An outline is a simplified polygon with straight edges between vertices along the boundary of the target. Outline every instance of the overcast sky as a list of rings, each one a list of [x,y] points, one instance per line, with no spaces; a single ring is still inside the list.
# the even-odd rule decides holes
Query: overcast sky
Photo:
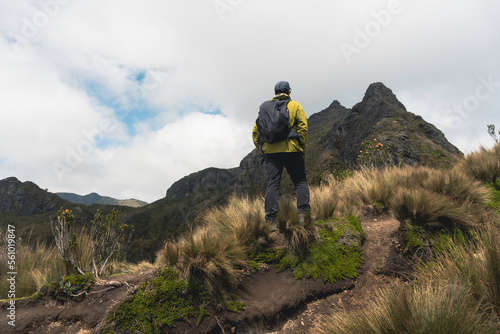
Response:
[[[409,110],[435,125],[444,132],[449,141],[465,153],[493,144],[485,125],[493,123],[500,129],[500,2],[496,0],[463,1],[395,0],[311,0],[307,1],[287,0],[140,0],[0,0],[0,179],[13,176],[23,181],[31,181],[52,192],[96,193],[121,199],[135,198],[151,202],[162,198],[170,185],[183,176],[208,167],[234,167],[252,150],[251,131],[260,103],[272,97],[274,84],[281,80],[290,81],[293,99],[300,102],[309,116],[325,108],[335,99],[348,108],[361,101],[369,83],[383,82]]]

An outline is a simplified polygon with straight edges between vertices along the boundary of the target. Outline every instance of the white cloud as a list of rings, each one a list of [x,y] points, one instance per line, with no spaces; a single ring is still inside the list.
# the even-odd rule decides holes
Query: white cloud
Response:
[[[0,0],[0,108],[2,115],[0,126],[0,178],[12,175],[50,189],[85,193],[93,191],[118,198],[133,197],[151,201],[162,197],[172,182],[189,173],[211,166],[225,167],[236,166],[252,147],[250,132],[260,103],[271,96],[274,83],[280,80],[290,80],[294,98],[301,102],[308,116],[323,109],[336,99],[348,108],[359,102],[370,83],[380,81],[392,89],[408,110],[420,115],[440,128],[452,143],[467,152],[491,141],[486,132],[486,124],[495,123],[499,126],[500,89],[463,114],[456,115],[453,108],[474,95],[480,77],[500,81],[500,41],[494,37],[500,26],[496,16],[500,9],[500,3],[490,0],[478,2],[445,0],[440,2],[399,0],[355,1],[226,1],[176,1],[148,0],[137,2],[110,0],[73,1],[69,0],[16,1]],[[369,37],[348,62],[340,43],[355,44],[360,31]],[[68,156],[74,167],[64,175],[62,183],[53,170],[53,162],[67,163]],[[73,162],[70,152],[87,149],[87,140],[92,148]],[[112,130],[99,132],[102,120],[111,120]],[[229,4],[223,11],[214,7],[218,3]],[[389,16],[384,16],[390,8],[398,8]],[[189,134],[189,140],[177,139]]]
[[[249,145],[250,131],[243,125],[234,123],[227,118],[219,115],[211,115],[200,113],[191,113],[173,123],[168,124],[156,131],[145,130],[127,146],[113,146],[102,150],[97,148],[92,155],[83,157],[82,162],[69,172],[63,175],[63,183],[52,183],[61,191],[67,191],[71,190],[70,186],[77,186],[84,193],[95,191],[101,193],[112,193],[119,198],[126,198],[133,197],[149,201],[153,201],[162,197],[166,191],[166,186],[188,174],[209,167],[229,168],[237,166],[243,157],[242,152],[248,152],[253,148]],[[95,182],[88,182],[87,175],[94,175]]]

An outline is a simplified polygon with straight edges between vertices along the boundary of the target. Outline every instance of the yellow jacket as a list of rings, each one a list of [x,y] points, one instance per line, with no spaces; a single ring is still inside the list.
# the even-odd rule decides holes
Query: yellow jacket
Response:
[[[307,118],[301,105],[296,101],[290,101],[287,106],[291,130],[297,132],[299,139],[291,138],[275,143],[263,143],[262,149],[263,153],[299,152],[301,152],[305,150],[308,133]],[[258,150],[260,148],[260,136],[256,124],[254,124],[252,135],[253,141]],[[275,96],[272,100],[279,100],[290,99],[289,95],[283,93]]]

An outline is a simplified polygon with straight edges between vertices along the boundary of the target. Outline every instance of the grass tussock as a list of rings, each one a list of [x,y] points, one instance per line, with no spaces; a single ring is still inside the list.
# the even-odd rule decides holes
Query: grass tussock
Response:
[[[476,179],[486,183],[495,183],[496,180],[500,178],[500,143],[496,143],[490,150],[482,146],[478,151],[470,153],[459,162],[456,166],[457,169]]]
[[[39,290],[43,286],[66,275],[66,266],[55,247],[50,247],[42,243],[38,242],[34,245],[28,245],[21,241],[17,243],[16,254],[16,272],[23,273],[16,276],[16,297],[21,297],[30,296]],[[9,284],[6,273],[10,271],[5,266],[0,273],[0,299],[4,299],[8,298]],[[7,258],[5,254],[0,254],[0,260],[2,264],[7,264]],[[6,247],[1,248],[6,250]]]
[[[420,266],[418,269],[419,273],[419,279],[423,282],[430,282],[439,281],[443,282],[452,281],[457,281],[469,288],[472,294],[479,302],[483,303],[483,307],[495,313],[498,319],[500,318],[500,232],[498,227],[493,224],[489,224],[478,233],[477,240],[469,243],[466,243],[459,239],[455,240],[451,240],[446,250],[437,256],[436,260]]]
[[[269,231],[269,225],[265,222],[264,204],[264,200],[261,196],[253,200],[248,197],[242,197],[232,196],[224,207],[216,207],[209,210],[203,214],[200,219],[202,223],[215,229],[217,234],[226,235],[236,239],[241,245],[246,245],[255,241],[260,236],[266,235]]]
[[[468,201],[459,202],[454,200],[449,197],[423,188],[417,189],[406,189],[400,188],[391,201],[391,209],[394,217],[400,221],[405,221],[409,220],[413,225],[424,226],[428,228],[445,228],[451,230],[457,228],[465,230],[476,227],[483,222],[483,217],[485,213],[483,206],[474,204]]]
[[[320,220],[327,219],[335,215],[340,210],[344,203],[343,202],[340,195],[340,186],[341,182],[337,181],[331,174],[325,178],[321,184],[315,187],[311,187],[310,191],[311,205],[311,211],[313,216]]]
[[[259,198],[252,200],[247,197],[239,198],[234,195],[226,206],[214,208],[201,215],[198,227],[175,242],[171,241],[165,243],[164,247],[157,253],[157,265],[168,265],[177,268],[187,279],[203,281],[209,292],[214,295],[222,289],[237,285],[243,276],[243,269],[247,267],[246,252],[249,246],[253,244],[261,237],[267,237],[271,227],[264,220],[263,199]]]
[[[328,191],[337,192],[342,202],[347,203],[354,207],[366,209],[362,211],[381,213],[390,211],[400,221],[409,220],[416,224],[423,226],[451,229],[458,227],[466,229],[476,227],[484,222],[485,209],[484,205],[490,200],[491,192],[478,181],[458,170],[451,171],[434,169],[429,167],[408,167],[400,168],[372,169],[363,169],[355,173],[340,184],[332,186],[330,190],[324,188],[320,194],[330,195]],[[344,215],[352,214],[353,209],[340,212]],[[320,201],[328,201],[325,197]]]
[[[313,221],[311,212],[308,212],[304,215],[302,223],[299,212],[295,205],[295,199],[293,198],[284,196],[280,200],[280,211],[278,215],[278,229],[283,234],[285,243],[285,249],[292,253],[301,253],[306,252],[309,248],[319,237],[318,228]]]
[[[322,332],[330,334],[376,334],[381,333],[394,334],[405,333],[410,334],[414,333],[429,334],[441,333],[482,334],[492,334],[497,332],[490,320],[481,310],[479,305],[473,300],[467,288],[459,284],[449,284],[443,285],[433,284],[431,285],[403,285],[380,292],[371,307],[355,313],[340,312],[330,317],[322,326]]]
[[[226,287],[236,285],[242,277],[243,273],[241,269],[246,267],[245,256],[245,247],[229,235],[223,235],[214,230],[209,227],[204,227],[199,229],[194,233],[187,236],[180,241],[179,248],[181,261],[177,262],[177,267],[191,279],[203,281],[210,293],[214,294]]]
[[[380,291],[373,303],[361,311],[348,313],[344,312],[336,312],[326,318],[322,326],[323,332],[331,334],[398,333],[498,333],[500,326],[500,250],[498,246],[500,241],[500,230],[494,223],[490,223],[477,233],[477,237],[473,241],[469,242],[462,238],[451,239],[441,253],[432,261],[418,266],[415,282]]]

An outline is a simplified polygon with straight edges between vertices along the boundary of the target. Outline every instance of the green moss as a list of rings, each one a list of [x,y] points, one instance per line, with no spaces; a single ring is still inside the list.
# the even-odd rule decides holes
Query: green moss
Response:
[[[236,295],[234,294],[225,294],[222,296],[222,300],[221,304],[224,309],[229,311],[239,313],[244,310],[245,310],[245,304],[241,302],[238,300]]]
[[[92,273],[89,272],[84,275],[79,274],[69,275],[63,278],[63,283],[72,286],[83,286],[88,289],[95,281],[95,279]]]
[[[85,275],[77,274],[65,276],[62,280],[57,281],[47,284],[39,290],[40,291],[33,295],[33,298],[38,299],[47,294],[53,298],[63,302],[66,301],[72,297],[79,294],[84,291],[89,291],[94,284],[95,283],[95,279],[92,273],[86,273]]]
[[[360,221],[359,221],[357,217],[351,215],[345,216],[348,223],[348,225],[356,231],[359,232],[359,236],[360,238],[364,238],[363,233],[363,229]]]
[[[203,286],[195,282],[186,282],[180,279],[177,272],[169,268],[164,268],[159,273],[157,277],[141,284],[140,289],[130,298],[123,302],[117,310],[107,318],[107,325],[103,332],[106,333],[134,333],[138,332],[153,333],[160,333],[164,327],[172,328],[177,320],[178,321],[195,318],[198,326],[204,316],[208,314],[207,310],[207,306],[210,300],[206,291]]]
[[[261,263],[274,264],[278,264],[283,258],[286,254],[286,251],[282,249],[266,248],[260,247],[255,250],[249,254],[249,257],[253,259],[255,261]]]
[[[490,200],[486,205],[497,210],[498,211],[500,211],[500,179],[496,179],[496,180],[495,184],[485,184],[485,186],[491,190],[491,196]]]
[[[256,261],[252,260],[253,261],[249,261],[249,264],[248,262],[250,268],[251,268],[258,271],[259,269],[259,265]]]
[[[253,260],[257,262],[264,262],[275,266],[280,271],[291,270],[296,279],[307,278],[311,278],[315,279],[320,278],[327,282],[334,282],[341,279],[357,277],[357,272],[363,261],[362,243],[364,238],[361,224],[355,216],[348,216],[342,219],[335,218],[325,221],[317,221],[316,224],[320,226],[320,240],[313,243],[307,252],[302,254],[291,254],[282,249],[262,248],[250,255]]]
[[[440,253],[448,251],[458,243],[465,245],[473,240],[477,238],[476,234],[473,230],[463,231],[457,228],[452,231],[444,229],[437,231],[429,231],[420,226],[412,225],[407,220],[402,232],[403,244],[403,251],[413,254],[427,254],[427,256],[433,257],[436,253]]]
[[[289,255],[282,261],[280,262],[280,266],[288,266],[293,272],[295,279],[308,278],[316,279],[320,277],[326,282],[333,283],[338,280],[357,277],[357,271],[363,261],[363,254],[360,241],[358,245],[342,242],[340,238],[344,238],[348,232],[361,238],[362,228],[355,216],[348,219],[337,222],[336,226],[327,224],[322,227],[320,231],[320,237],[321,241],[313,244],[310,249],[308,254],[302,257],[296,257]]]
[[[424,243],[423,241],[428,239],[423,228],[423,227],[410,224],[411,223],[407,222],[403,228],[402,235],[403,240],[406,250],[407,250],[413,253],[417,250],[424,250]]]

